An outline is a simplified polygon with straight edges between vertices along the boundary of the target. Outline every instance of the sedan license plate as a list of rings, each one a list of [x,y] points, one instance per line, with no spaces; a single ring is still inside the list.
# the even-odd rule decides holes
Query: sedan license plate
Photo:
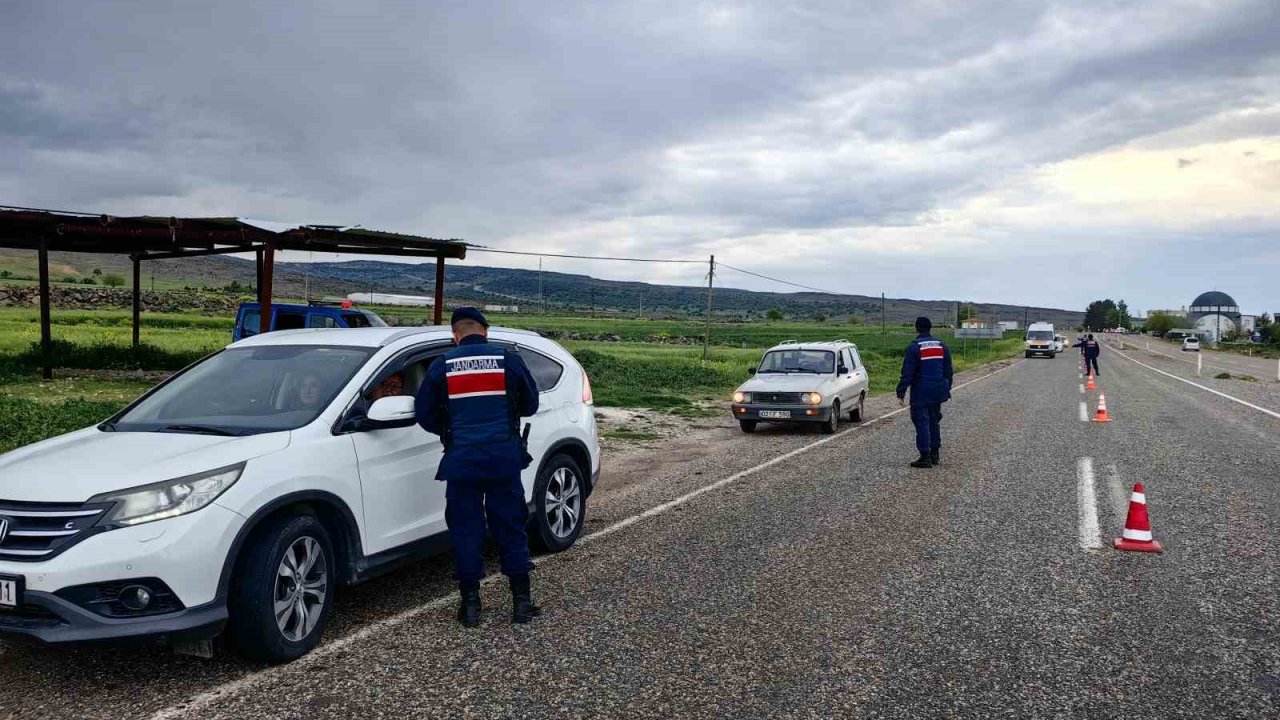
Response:
[[[21,594],[23,587],[23,578],[19,576],[0,576],[0,607],[18,607],[21,603]]]
[[[758,413],[761,418],[780,419],[791,418],[791,411],[763,410]]]

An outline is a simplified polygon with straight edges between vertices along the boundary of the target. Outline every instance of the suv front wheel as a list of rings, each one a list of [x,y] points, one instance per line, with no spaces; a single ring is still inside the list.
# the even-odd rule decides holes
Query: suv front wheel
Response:
[[[542,468],[534,484],[533,493],[534,514],[531,530],[537,545],[550,552],[559,552],[569,548],[582,532],[586,513],[585,476],[575,460],[568,455],[557,454]]]
[[[841,412],[839,400],[833,400],[830,412],[830,416],[829,420],[822,423],[819,430],[824,434],[832,434],[836,432],[838,428]]]
[[[332,544],[325,526],[312,514],[276,517],[254,533],[237,566],[237,573],[230,598],[230,637],[245,656],[253,660],[271,663],[289,662],[305,654],[318,644],[332,610],[336,579]]]

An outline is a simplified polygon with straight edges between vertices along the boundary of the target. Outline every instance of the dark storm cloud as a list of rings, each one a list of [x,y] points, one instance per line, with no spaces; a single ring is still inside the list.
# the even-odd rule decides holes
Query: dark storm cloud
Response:
[[[462,237],[489,244],[687,256],[762,234],[815,232],[836,246],[872,227],[909,227],[998,188],[1034,168],[1134,142],[1168,143],[1168,132],[1191,127],[1207,142],[1280,132],[1280,4],[1267,0],[1216,3],[1006,2],[633,2],[188,2],[135,4],[16,0],[0,12],[0,202],[119,212],[219,214],[335,222]],[[1032,250],[1023,239],[998,228],[957,245],[973,257],[1016,258]]]

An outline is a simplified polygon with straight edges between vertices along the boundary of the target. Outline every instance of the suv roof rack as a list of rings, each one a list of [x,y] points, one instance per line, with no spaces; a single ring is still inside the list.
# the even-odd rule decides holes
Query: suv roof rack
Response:
[[[783,345],[794,345],[799,344],[799,341],[795,339],[790,339],[788,340],[783,340],[776,344],[780,346]]]

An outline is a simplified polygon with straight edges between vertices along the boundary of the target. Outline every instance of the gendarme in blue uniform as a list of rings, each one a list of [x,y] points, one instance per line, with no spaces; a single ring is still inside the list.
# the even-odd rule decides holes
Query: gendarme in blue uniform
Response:
[[[941,405],[950,399],[953,379],[953,367],[949,349],[939,340],[930,335],[931,324],[925,317],[917,320],[917,329],[920,334],[905,350],[901,376],[896,392],[898,398],[903,399],[910,390],[911,417],[916,430],[916,445],[923,459],[937,455],[941,445],[940,433]]]
[[[431,365],[416,398],[417,421],[426,431],[440,435],[446,448],[436,478],[446,482],[446,520],[455,551],[459,584],[465,587],[477,584],[483,576],[482,550],[486,523],[499,547],[503,574],[513,578],[526,578],[531,568],[526,530],[528,512],[520,473],[530,462],[520,440],[519,417],[534,415],[539,407],[537,386],[522,358],[478,334],[463,337],[457,346]]]

